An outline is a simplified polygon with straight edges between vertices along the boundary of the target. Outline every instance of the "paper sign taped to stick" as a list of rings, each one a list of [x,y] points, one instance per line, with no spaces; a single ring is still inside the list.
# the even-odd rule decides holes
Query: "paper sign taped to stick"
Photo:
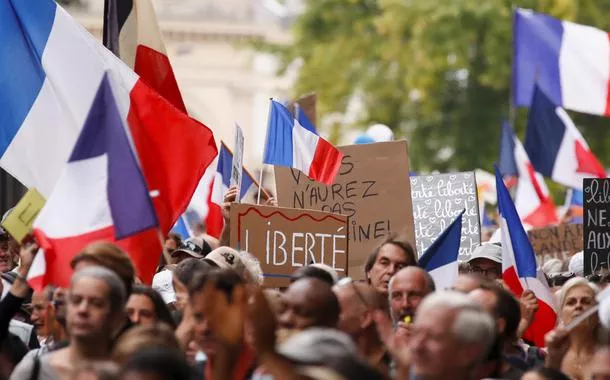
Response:
[[[594,273],[601,269],[610,269],[610,179],[586,178],[583,181],[584,213],[584,274],[587,275]]]
[[[237,188],[236,202],[239,202],[241,194],[240,195],[243,171],[243,162],[244,140],[244,136],[242,130],[236,122],[235,124],[236,131],[235,135],[234,154],[232,162],[232,168],[231,173],[230,186],[236,186]]]
[[[2,223],[2,227],[16,240],[20,242],[31,232],[34,221],[45,204],[45,200],[41,194],[36,189],[32,188],[25,194]]]
[[[455,173],[415,176],[411,177],[411,191],[417,248],[420,255],[426,250],[463,210],[465,210],[462,221],[461,239],[459,253],[459,258],[463,260],[467,259],[473,249],[480,244],[480,222],[475,172]]]
[[[231,246],[251,253],[259,260],[265,277],[264,285],[268,287],[285,287],[289,285],[291,274],[301,267],[316,263],[323,263],[335,269],[340,276],[347,275],[348,252],[347,217],[340,215],[317,211],[303,210],[244,204],[232,204],[231,209]]]
[[[320,210],[345,215],[349,218],[348,223],[350,246],[349,264],[350,276],[357,280],[365,278],[363,268],[366,260],[380,242],[390,234],[405,232],[408,240],[415,249],[415,237],[410,193],[408,149],[406,140],[389,142],[346,146],[338,148],[344,155],[340,169],[334,184],[327,186],[312,180],[298,170],[279,167],[274,167],[278,200],[279,206],[303,209]]]
[[[562,224],[557,226],[533,229],[528,232],[528,236],[538,260],[539,264],[541,265],[554,258],[565,260],[569,259],[573,254],[583,249],[583,224]]]

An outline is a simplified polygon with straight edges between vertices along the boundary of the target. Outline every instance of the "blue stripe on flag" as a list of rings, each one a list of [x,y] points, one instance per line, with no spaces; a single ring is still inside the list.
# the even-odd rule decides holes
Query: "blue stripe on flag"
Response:
[[[518,176],[518,170],[515,158],[515,136],[512,128],[506,119],[502,124],[502,127],[500,150],[499,170],[503,176]]]
[[[465,209],[460,214],[439,236],[428,248],[420,258],[417,265],[429,272],[433,270],[453,262],[457,261],[461,241],[462,219]]]
[[[318,135],[312,122],[307,116],[303,109],[299,107],[297,107],[298,112],[297,113],[297,119],[300,125],[304,127],[306,129],[317,135]]]
[[[533,100],[529,112],[528,123],[524,147],[529,157],[532,164],[537,171],[546,176],[551,177],[560,148],[563,139],[567,129],[563,122],[556,113],[557,107],[544,93],[537,85],[534,91]]]
[[[294,126],[294,120],[289,110],[278,102],[271,100],[271,107],[268,125],[265,147],[265,151],[263,163],[281,166],[291,167],[293,163],[293,143],[292,130]]]
[[[217,172],[221,174],[223,184],[228,188],[230,185],[230,180],[232,168],[232,164],[233,156],[223,143],[220,149],[217,167]],[[253,185],[254,181],[252,177],[245,169],[242,165],[242,180],[240,192],[240,200],[243,200],[251,186]]]
[[[186,239],[193,236],[192,235],[192,234],[189,227],[188,226],[185,215],[181,215],[172,229],[172,232],[176,233],[180,235],[182,239]]]
[[[535,84],[538,83],[556,104],[562,104],[559,59],[563,34],[563,25],[561,21],[546,15],[519,9],[514,13],[513,34],[513,87],[514,105],[528,107],[532,100]]]
[[[11,0],[2,0],[0,4],[0,33],[3,45],[0,51],[0,157],[3,155],[17,133],[35,101],[42,87],[45,77],[45,73],[40,62],[54,22],[56,7],[55,2],[48,0],[33,1]],[[49,124],[48,128],[54,127]]]
[[[501,175],[497,166],[494,166],[495,171],[499,213],[501,218],[505,219],[512,246],[517,273],[519,278],[528,277],[536,278],[537,274],[537,266],[534,252],[525,230],[521,222],[515,206],[503,181]],[[505,250],[510,248],[504,241],[501,248]]]

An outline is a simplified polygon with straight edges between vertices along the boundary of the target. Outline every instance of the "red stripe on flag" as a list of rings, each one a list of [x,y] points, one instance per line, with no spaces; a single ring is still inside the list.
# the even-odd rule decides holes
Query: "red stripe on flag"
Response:
[[[212,200],[214,185],[216,178],[213,178],[210,184],[210,190],[208,196],[207,202],[208,208],[208,213],[205,221],[206,233],[209,235],[219,239],[223,229],[224,225],[224,221],[221,207]]]
[[[308,176],[318,181],[328,185],[333,183],[340,167],[343,155],[338,149],[324,139],[320,138],[319,137],[310,167]]]
[[[162,247],[156,229],[151,229],[117,242],[114,239],[114,227],[109,227],[73,237],[61,238],[49,238],[41,231],[37,229],[33,232],[45,254],[46,270],[41,282],[43,287],[49,284],[61,287],[68,287],[72,273],[70,265],[71,260],[83,250],[88,244],[99,241],[113,242],[123,249],[131,258],[135,268],[137,276],[145,283],[150,284],[155,273]]]
[[[606,103],[605,116],[610,116],[610,81],[609,80],[607,84],[607,88]],[[610,33],[608,33],[609,41],[610,39]],[[609,72],[608,74],[610,74]]]
[[[167,56],[153,49],[142,45],[137,45],[134,71],[140,76],[142,80],[164,97],[177,108],[183,112],[187,113],[171,64]]]
[[[217,149],[212,132],[204,125],[180,112],[165,99],[139,79],[130,94],[131,104],[128,116],[128,123],[142,170],[149,190],[154,192],[153,201],[159,221],[162,233],[166,234],[186,209],[203,173],[217,155]]]

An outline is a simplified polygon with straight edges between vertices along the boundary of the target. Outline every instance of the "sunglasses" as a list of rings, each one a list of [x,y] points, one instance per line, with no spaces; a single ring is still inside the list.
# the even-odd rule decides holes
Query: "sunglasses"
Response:
[[[367,309],[370,309],[371,307],[361,292],[356,285],[354,280],[350,277],[345,277],[337,282],[336,285],[338,287],[342,287],[348,285],[350,285],[359,299],[362,303]]]

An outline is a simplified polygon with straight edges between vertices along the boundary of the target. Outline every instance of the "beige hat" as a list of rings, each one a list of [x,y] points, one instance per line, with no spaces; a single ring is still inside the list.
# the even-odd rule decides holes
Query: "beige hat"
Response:
[[[206,256],[204,260],[205,261],[213,265],[223,269],[230,269],[235,271],[242,276],[245,272],[246,268],[240,257],[239,252],[230,247],[224,246],[215,249]]]

